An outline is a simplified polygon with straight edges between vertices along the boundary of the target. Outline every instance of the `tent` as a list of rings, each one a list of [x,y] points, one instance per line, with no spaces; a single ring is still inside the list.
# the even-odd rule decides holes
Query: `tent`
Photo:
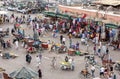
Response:
[[[56,13],[52,12],[44,12],[42,13],[46,16],[55,17],[56,15]]]
[[[11,78],[20,79],[30,79],[38,77],[38,73],[37,73],[31,69],[30,68],[22,67],[22,68],[15,71],[9,74],[9,75]]]
[[[106,23],[105,26],[109,28],[114,28],[115,29],[119,28],[119,26],[111,23]]]
[[[57,15],[58,18],[70,19],[71,17],[71,16],[67,14],[63,14],[59,13]]]
[[[54,17],[67,19],[71,19],[71,16],[67,14],[58,13],[52,12],[46,12],[46,11],[42,13],[46,16]]]
[[[0,15],[4,14],[8,14],[7,13],[6,11],[0,11]]]
[[[102,20],[102,21],[105,25],[105,27],[110,28],[114,28],[115,29],[119,28],[119,24],[117,24],[111,21],[107,20]]]

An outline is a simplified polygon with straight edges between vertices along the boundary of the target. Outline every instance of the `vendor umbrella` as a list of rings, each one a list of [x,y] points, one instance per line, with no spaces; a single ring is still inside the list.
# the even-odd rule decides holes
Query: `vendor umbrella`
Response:
[[[29,68],[23,67],[22,68],[15,71],[9,74],[9,75],[11,78],[20,79],[30,79],[38,77],[38,74],[36,72]]]

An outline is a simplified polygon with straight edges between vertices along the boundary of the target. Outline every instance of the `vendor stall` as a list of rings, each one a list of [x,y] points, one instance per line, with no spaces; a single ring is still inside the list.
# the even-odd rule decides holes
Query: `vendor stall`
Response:
[[[43,43],[41,44],[42,48],[47,49],[48,49],[48,44],[47,43]]]
[[[75,55],[75,50],[70,48],[68,50],[68,55],[72,56]]]

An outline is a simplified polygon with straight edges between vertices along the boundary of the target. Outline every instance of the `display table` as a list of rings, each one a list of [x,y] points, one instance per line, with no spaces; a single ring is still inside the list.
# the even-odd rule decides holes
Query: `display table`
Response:
[[[75,52],[75,50],[70,48],[69,50],[68,48],[68,55],[72,56],[75,55],[76,50]]]

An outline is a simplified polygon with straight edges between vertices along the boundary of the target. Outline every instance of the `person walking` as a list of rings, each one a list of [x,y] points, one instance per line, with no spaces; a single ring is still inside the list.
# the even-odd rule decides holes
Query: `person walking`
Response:
[[[20,48],[19,47],[18,42],[19,44],[18,40],[15,41],[16,49]]]
[[[68,62],[69,58],[68,60],[68,56],[65,57],[65,62]]]
[[[60,35],[60,43],[62,44],[63,39],[63,35]]]
[[[26,56],[26,62],[30,64],[32,59],[32,58],[28,53]]]
[[[40,59],[38,55],[36,56],[37,66],[38,68],[40,64]]]
[[[72,39],[69,39],[69,48],[72,48]]]
[[[38,31],[39,37],[41,34],[41,28],[39,28]]]
[[[100,79],[103,75],[104,78],[104,74],[105,68],[102,66],[100,69]]]
[[[56,59],[57,58],[53,57],[52,62],[52,67],[55,68],[56,63]]]
[[[106,50],[106,54],[109,54],[109,50],[107,46]]]
[[[95,44],[93,49],[94,51],[94,55],[96,55],[96,44]]]
[[[92,77],[94,78],[95,77],[94,72],[95,74],[95,66],[93,65],[92,64],[91,69]]]
[[[65,41],[66,41],[65,37],[63,37],[62,42],[65,46]]]
[[[99,44],[98,49],[98,56],[101,57],[101,48]]]
[[[42,73],[40,68],[38,71],[38,73],[39,79],[42,79]]]
[[[42,54],[41,53],[37,56],[39,56],[40,62],[41,64],[42,58]]]
[[[75,68],[75,63],[73,58],[71,62],[71,68],[73,72]]]

